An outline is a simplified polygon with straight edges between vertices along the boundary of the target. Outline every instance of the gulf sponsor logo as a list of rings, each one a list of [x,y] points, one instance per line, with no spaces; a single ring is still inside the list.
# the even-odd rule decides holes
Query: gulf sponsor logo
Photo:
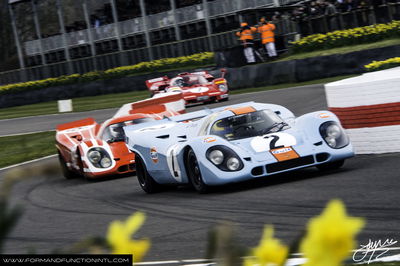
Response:
[[[216,138],[214,137],[208,137],[204,139],[204,143],[211,143],[216,141]]]
[[[277,150],[272,150],[270,151],[274,154],[280,154],[289,152],[293,150],[293,149],[289,147],[284,147],[286,148],[275,149]]]
[[[328,113],[320,113],[319,116],[321,118],[328,118],[332,116]]]
[[[150,154],[151,158],[154,163],[158,163],[158,153],[156,148],[154,147],[153,146],[150,150]]]

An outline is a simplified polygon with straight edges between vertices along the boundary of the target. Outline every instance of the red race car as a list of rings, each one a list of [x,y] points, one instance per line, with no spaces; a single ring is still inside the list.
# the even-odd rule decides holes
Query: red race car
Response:
[[[96,123],[93,118],[88,118],[64,124],[58,125],[56,129],[56,146],[58,151],[59,159],[63,173],[66,178],[71,178],[79,176],[83,176],[89,179],[119,174],[131,173],[135,171],[135,161],[134,154],[129,151],[124,141],[125,139],[123,127],[127,125],[149,122],[180,114],[185,112],[185,103],[181,93],[170,93],[164,97],[154,98],[124,105],[119,110],[112,118],[101,124]]]
[[[225,68],[220,70],[222,74],[220,78],[216,78],[206,71],[190,73],[182,73],[175,77],[170,79],[166,76],[149,80],[146,81],[146,85],[152,96],[162,93],[174,91],[181,91],[187,104],[220,101],[228,101],[229,93],[227,82],[224,76],[226,72]]]

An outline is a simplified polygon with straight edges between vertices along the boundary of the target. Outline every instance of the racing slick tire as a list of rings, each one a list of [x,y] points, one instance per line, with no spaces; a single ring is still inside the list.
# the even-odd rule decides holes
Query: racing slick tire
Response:
[[[140,186],[145,192],[149,194],[154,193],[161,191],[162,187],[161,185],[156,182],[148,172],[142,158],[139,155],[135,154],[136,174]]]
[[[321,171],[326,171],[333,170],[341,168],[344,164],[344,161],[346,160],[338,160],[340,161],[336,161],[322,164],[315,166]]]
[[[71,179],[79,177],[79,175],[75,172],[70,170],[67,166],[65,161],[61,155],[59,151],[58,153],[58,157],[62,171],[63,175],[66,179]]]
[[[186,169],[190,182],[197,192],[202,193],[207,193],[209,190],[209,186],[204,183],[200,170],[200,168],[195,154],[193,150],[189,149],[186,155],[186,162],[185,160]]]

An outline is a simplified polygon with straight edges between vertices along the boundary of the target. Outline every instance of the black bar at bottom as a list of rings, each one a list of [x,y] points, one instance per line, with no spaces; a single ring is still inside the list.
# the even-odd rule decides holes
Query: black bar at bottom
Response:
[[[25,255],[9,254],[7,255],[0,255],[0,265],[55,265],[59,266],[70,265],[104,265],[127,266],[132,266],[132,255],[90,255],[86,254],[78,255],[55,255],[57,254],[45,255],[42,254],[38,255]]]

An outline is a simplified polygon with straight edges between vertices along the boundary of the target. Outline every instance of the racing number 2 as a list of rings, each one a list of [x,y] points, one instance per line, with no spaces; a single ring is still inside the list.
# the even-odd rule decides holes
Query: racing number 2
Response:
[[[281,148],[286,147],[283,145],[276,146],[277,141],[279,140],[279,136],[275,135],[264,136],[265,139],[272,138],[272,140],[270,142],[270,150]]]

